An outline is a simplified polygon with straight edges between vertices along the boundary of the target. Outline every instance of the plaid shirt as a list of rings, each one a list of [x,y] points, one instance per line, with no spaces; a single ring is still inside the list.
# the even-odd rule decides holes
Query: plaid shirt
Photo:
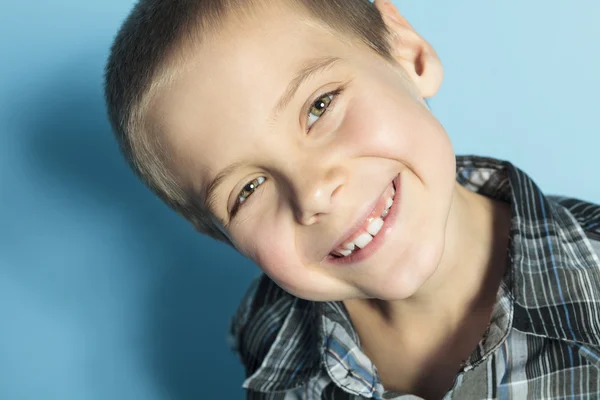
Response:
[[[510,264],[500,287],[488,331],[459,372],[444,399],[529,399],[600,398],[600,206],[565,197],[546,197],[529,177],[509,163],[482,157],[457,157],[457,181],[468,189],[512,204],[512,220],[508,252]],[[416,399],[413,395],[385,391],[373,364],[361,349],[360,341],[342,302],[309,302],[289,295],[263,275],[250,288],[231,324],[231,340],[245,367],[248,377],[244,383],[249,399]]]

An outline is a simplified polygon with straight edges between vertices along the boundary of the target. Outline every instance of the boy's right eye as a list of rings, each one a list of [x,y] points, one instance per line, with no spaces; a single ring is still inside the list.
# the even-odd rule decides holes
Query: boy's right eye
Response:
[[[239,193],[236,199],[233,209],[231,213],[231,217],[235,216],[241,207],[249,197],[253,194],[256,189],[266,181],[266,177],[260,176],[247,183],[242,189]]]

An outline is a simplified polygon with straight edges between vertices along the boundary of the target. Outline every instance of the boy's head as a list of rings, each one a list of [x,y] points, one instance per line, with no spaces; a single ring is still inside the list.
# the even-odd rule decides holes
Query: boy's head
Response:
[[[433,49],[415,33],[390,2],[376,0],[374,5],[365,0],[141,0],[127,19],[113,46],[106,73],[106,93],[111,121],[125,155],[143,180],[164,200],[194,224],[199,231],[229,242],[259,265],[278,284],[296,296],[313,300],[335,300],[360,297],[393,298],[410,296],[433,272],[444,247],[444,231],[455,186],[453,150],[445,132],[422,100],[435,94],[442,82],[442,67]],[[387,211],[387,198],[394,198],[394,205]],[[356,248],[349,256],[343,245]]]

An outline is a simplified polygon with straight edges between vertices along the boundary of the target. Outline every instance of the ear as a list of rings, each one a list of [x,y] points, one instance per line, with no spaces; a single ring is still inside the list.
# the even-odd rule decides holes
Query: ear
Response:
[[[375,0],[374,4],[379,11],[390,33],[390,47],[395,60],[405,69],[409,76],[413,81],[423,98],[433,97],[438,91],[443,80],[443,68],[440,60],[437,54],[430,44],[426,41],[418,34],[400,13],[395,5],[389,0]]]

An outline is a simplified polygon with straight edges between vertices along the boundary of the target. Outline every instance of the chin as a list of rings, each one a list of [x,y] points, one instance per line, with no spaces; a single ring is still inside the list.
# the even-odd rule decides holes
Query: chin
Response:
[[[290,279],[291,275],[285,276],[272,276],[267,274],[282,289],[293,296],[304,300],[317,302],[340,301],[351,298],[362,297],[361,292],[351,285],[347,283],[326,275],[318,274],[303,275],[301,279]]]
[[[376,298],[387,301],[404,300],[417,295],[421,289],[437,271],[441,261],[444,250],[444,233],[436,239],[429,238],[418,243],[396,260],[393,263],[379,280],[379,283],[373,291]]]

